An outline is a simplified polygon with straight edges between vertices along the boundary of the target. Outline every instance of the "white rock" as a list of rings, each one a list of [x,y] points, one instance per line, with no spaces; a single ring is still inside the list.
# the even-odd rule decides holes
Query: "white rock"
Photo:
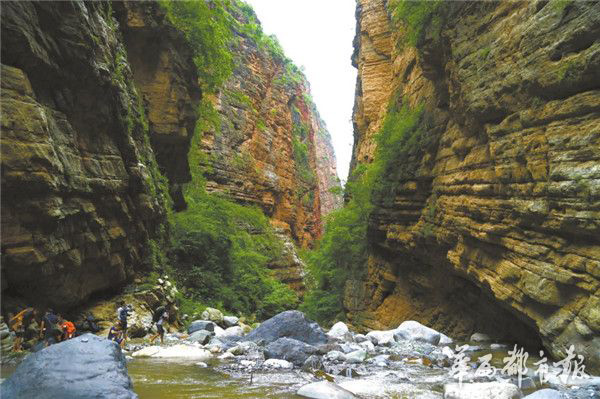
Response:
[[[252,367],[256,366],[256,362],[249,360],[241,360],[240,363],[242,366],[247,367]]]
[[[140,357],[151,357],[160,351],[161,348],[158,346],[149,346],[137,351],[133,353],[132,354],[131,356],[135,358]]]
[[[225,331],[225,330],[220,327],[215,325],[214,329],[215,335],[215,337],[222,337]]]
[[[446,384],[444,387],[444,399],[521,399],[521,393],[519,389],[516,385],[510,383],[496,382],[486,382],[484,383],[463,383],[461,387],[459,383]]]
[[[387,346],[395,343],[394,330],[390,330],[382,331],[375,330],[370,332],[366,335],[372,342],[373,344],[381,346]]]
[[[449,337],[442,333],[440,333],[440,339],[438,345],[441,346],[446,346],[451,345],[454,343],[453,339]]]
[[[478,342],[488,342],[492,340],[490,336],[486,334],[480,333],[474,333],[470,338],[471,341]]]
[[[564,399],[564,397],[559,391],[552,389],[543,389],[526,396],[524,399]]]
[[[362,342],[358,345],[361,347],[366,351],[369,352],[371,352],[375,351],[375,347],[373,343],[369,340]]]
[[[336,350],[328,352],[324,357],[328,360],[331,361],[338,361],[342,362],[346,360],[346,355],[343,353],[339,351],[334,351]]]
[[[347,353],[346,354],[354,351],[364,349],[359,344],[351,343],[342,343],[340,346],[341,349],[343,353]]]
[[[442,354],[451,359],[453,358],[455,354],[453,350],[449,347],[448,346],[444,346],[441,351],[442,353]]]
[[[201,368],[206,368],[209,366],[206,363],[202,362],[198,362],[194,364],[197,364],[195,365]]]
[[[213,357],[210,352],[204,349],[193,346],[180,344],[172,346],[163,348],[158,352],[150,357],[157,358],[169,358],[192,359],[205,362],[209,360]]]
[[[508,346],[505,344],[501,344],[493,343],[495,344],[491,344],[490,347],[491,350],[499,350],[506,349]]]
[[[225,337],[231,337],[235,336],[239,337],[243,336],[243,332],[242,327],[238,326],[233,326],[235,327],[230,327],[224,330],[222,334],[216,336]]]
[[[393,332],[396,340],[406,339],[412,341],[425,342],[434,345],[438,345],[440,338],[440,333],[413,320],[405,321]]]
[[[223,322],[226,327],[230,327],[237,326],[239,322],[239,318],[234,316],[224,316],[223,318]]]
[[[351,392],[329,381],[320,381],[302,386],[297,392],[297,394],[305,398],[318,399],[356,399],[357,397]]]
[[[327,333],[327,335],[333,338],[341,339],[345,339],[348,337],[349,331],[349,330],[346,324],[340,321],[332,326],[332,327]]]
[[[264,368],[265,367],[276,369],[293,369],[293,365],[292,363],[285,360],[279,359],[267,359],[263,364]]]
[[[222,360],[226,360],[231,359],[235,357],[231,352],[225,352],[225,353],[219,356],[218,358]]]
[[[367,352],[364,350],[358,350],[353,352],[346,354],[346,361],[349,363],[363,363],[367,356]]]

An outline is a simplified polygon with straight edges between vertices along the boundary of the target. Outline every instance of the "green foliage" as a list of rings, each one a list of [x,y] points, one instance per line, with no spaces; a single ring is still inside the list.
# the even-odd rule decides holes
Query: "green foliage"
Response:
[[[406,35],[407,43],[412,46],[416,46],[424,35],[427,28],[433,29],[437,36],[440,32],[442,22],[441,17],[438,13],[440,7],[443,3],[443,0],[422,1],[404,0],[392,0],[390,4],[393,15],[393,21],[396,23],[403,23],[406,27],[407,31]]]
[[[549,2],[549,6],[554,10],[562,14],[566,8],[572,4],[574,0],[550,0]]]
[[[301,309],[311,317],[320,322],[329,322],[343,317],[343,301],[345,282],[349,279],[356,279],[364,272],[367,260],[367,230],[369,217],[375,202],[393,199],[395,192],[395,185],[407,176],[403,164],[411,154],[417,153],[426,142],[425,125],[422,115],[423,106],[412,109],[398,104],[400,99],[396,98],[391,101],[382,129],[377,136],[377,148],[373,163],[359,165],[354,171],[345,188],[346,194],[350,199],[344,208],[335,211],[327,216],[324,234],[314,249],[303,254],[307,264],[309,273],[309,285]]]
[[[233,68],[233,57],[228,47],[233,37],[231,29],[230,17],[223,5],[229,2],[217,1],[187,1],[161,0],[160,4],[167,11],[167,17],[172,24],[183,32],[194,52],[194,61],[198,69],[199,76],[204,89],[214,93],[231,73]]]
[[[200,117],[192,140],[188,157],[192,179],[184,188],[184,195],[188,208],[172,216],[173,244],[169,254],[178,283],[188,288],[192,295],[186,299],[185,306],[192,308],[208,305],[246,314],[254,313],[260,318],[267,318],[278,312],[296,307],[298,303],[297,295],[285,285],[274,279],[268,266],[282,256],[283,247],[262,211],[255,207],[241,205],[216,194],[207,193],[205,189],[207,157],[200,147],[202,132],[220,127],[219,115],[209,101],[202,101],[199,112]]]

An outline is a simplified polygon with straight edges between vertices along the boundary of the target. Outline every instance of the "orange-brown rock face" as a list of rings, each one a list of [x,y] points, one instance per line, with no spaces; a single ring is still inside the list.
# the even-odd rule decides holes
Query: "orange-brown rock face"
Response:
[[[10,2],[2,5],[2,232],[2,306],[9,306],[12,298],[22,299],[29,304],[66,309],[79,304],[95,293],[120,287],[138,271],[148,270],[153,253],[164,238],[168,197],[151,145],[143,102],[136,90],[122,37],[108,3],[30,2]],[[186,135],[180,130],[192,123],[188,106],[181,106],[177,101],[195,97],[173,83],[177,78],[171,76],[171,82],[160,86],[172,89],[162,105],[169,115],[156,116],[154,102],[161,100],[154,97],[153,85],[142,85],[150,105],[150,126],[155,135]],[[156,80],[167,80],[168,73],[178,73],[163,51],[157,53],[160,59]],[[158,17],[153,26],[159,31],[166,31]],[[188,151],[185,147],[178,156],[184,160]],[[177,60],[186,60],[186,53],[183,49]],[[141,74],[140,80],[145,84],[147,75]],[[184,73],[179,82],[189,80]],[[169,164],[162,169],[170,173]]]
[[[308,83],[297,74],[295,79],[287,69],[285,62],[264,49],[259,48],[253,40],[242,35],[237,35],[234,51],[236,68],[215,101],[220,117],[220,128],[205,134],[202,143],[203,151],[209,154],[207,161],[208,192],[221,192],[238,202],[259,206],[271,220],[273,226],[285,232],[303,247],[309,247],[320,234],[322,228],[321,215],[339,204],[329,189],[338,185],[334,157],[328,134],[310,98]]]
[[[171,197],[174,201],[176,210],[183,209],[185,205],[180,185],[191,180],[188,162],[185,156],[188,150],[190,140],[194,132],[200,93],[196,68],[192,59],[193,55],[182,33],[164,20],[165,14],[156,2],[135,2],[114,2],[113,8],[118,19],[127,53],[127,59],[131,67],[136,86],[142,97],[146,108],[152,146],[161,169],[169,180]]]
[[[423,107],[419,124],[427,146],[400,156],[399,165],[405,172],[393,182],[393,197],[378,199],[369,227],[372,250],[365,279],[348,281],[345,304],[350,316],[370,327],[396,326],[405,319],[415,319],[461,338],[475,331],[485,331],[533,345],[541,344],[559,358],[572,343],[592,367],[600,364],[600,93],[599,3],[573,2],[563,8],[551,3],[517,2],[447,2],[443,14],[448,16],[439,36],[428,30],[415,47],[406,44],[402,27],[394,27],[383,0],[363,0],[358,2],[358,23],[355,62],[359,70],[354,120],[356,129],[354,165],[369,161],[375,152],[374,134],[380,128],[390,98],[412,108]]]

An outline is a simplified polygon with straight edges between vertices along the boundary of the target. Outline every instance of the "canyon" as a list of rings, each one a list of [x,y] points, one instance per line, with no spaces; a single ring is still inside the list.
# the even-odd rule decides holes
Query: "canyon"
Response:
[[[353,120],[354,140],[350,185],[373,164],[381,168],[370,193],[364,261],[357,261],[343,287],[343,318],[360,330],[396,328],[404,320],[416,320],[461,341],[477,331],[562,359],[571,345],[591,369],[600,365],[600,2],[564,1],[498,2],[408,2],[389,0],[357,0],[353,64],[358,70]],[[301,297],[311,285],[297,250],[319,248],[319,239],[326,235],[326,216],[344,205],[330,134],[312,99],[309,82],[272,37],[265,35],[252,8],[236,0],[224,8],[232,70],[215,89],[207,80],[189,29],[174,22],[173,17],[159,2],[4,2],[2,8],[2,140],[2,255],[1,282],[3,314],[29,305],[74,310],[99,297],[113,297],[128,285],[152,275],[154,284],[169,256],[174,219],[192,207],[187,198],[194,189],[264,215],[286,256],[269,263],[273,275]],[[260,235],[249,226],[235,226],[254,237]],[[346,204],[354,200],[347,190]]]

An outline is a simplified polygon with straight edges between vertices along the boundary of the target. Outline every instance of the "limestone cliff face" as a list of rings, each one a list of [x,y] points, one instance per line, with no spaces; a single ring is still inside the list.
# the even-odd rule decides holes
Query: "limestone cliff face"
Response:
[[[335,158],[328,133],[312,102],[308,83],[299,71],[292,71],[288,61],[259,45],[252,37],[236,30],[233,51],[236,68],[214,101],[220,115],[220,125],[213,131],[206,132],[202,141],[202,150],[208,154],[205,163],[208,179],[207,188],[209,192],[220,192],[239,202],[259,206],[271,220],[272,225],[289,235],[302,247],[308,247],[320,235],[322,227],[321,216],[340,204],[336,195],[329,192],[332,187],[339,186],[336,173]],[[247,16],[236,14],[234,9],[233,16],[243,22],[247,22]]]
[[[354,62],[359,72],[354,116],[355,138],[353,166],[373,160],[376,145],[372,137],[381,128],[390,100],[415,109],[423,107],[419,124],[428,145],[403,155],[399,166],[407,172],[398,175],[392,197],[379,200],[370,219],[369,236],[373,247],[364,279],[348,281],[345,305],[351,318],[370,327],[396,326],[404,319],[415,319],[461,338],[479,330],[547,348],[555,357],[562,357],[569,345],[574,344],[577,352],[586,355],[588,365],[600,365],[600,117],[600,5],[595,2],[485,2],[447,2],[441,14],[447,16],[439,35],[429,28],[414,47],[405,43],[406,27],[393,25],[388,2],[381,0],[359,0],[357,7],[357,32]]]
[[[197,111],[202,95],[192,51],[183,33],[169,23],[157,2],[5,2],[2,7],[2,306],[51,305],[60,309],[77,306],[96,293],[121,287],[135,275],[155,267],[169,230],[166,217],[169,207],[180,210],[186,207],[180,187],[191,179],[187,155],[198,117]],[[307,81],[289,75],[288,65],[238,32],[234,50],[238,67],[215,100],[221,116],[221,129],[206,134],[201,146],[208,156],[208,190],[224,192],[236,201],[259,205],[285,238],[286,258],[273,267],[281,279],[301,291],[303,266],[295,254],[293,242],[308,247],[321,232],[321,216],[340,203],[328,189],[338,185],[333,152],[324,126],[311,102]]]
[[[2,7],[2,306],[17,298],[38,306],[49,305],[62,309],[77,305],[94,293],[121,286],[137,272],[147,268],[165,236],[166,212],[169,202],[165,180],[160,174],[151,143],[159,144],[161,158],[166,160],[163,170],[170,176],[177,176],[183,168],[174,158],[185,159],[187,151],[184,145],[187,127],[195,122],[191,108],[198,92],[186,88],[193,75],[173,71],[178,68],[190,72],[185,63],[190,51],[181,50],[177,35],[164,26],[160,16],[149,8],[144,16],[128,13],[125,42],[109,3],[79,2],[7,2]],[[144,51],[135,47],[136,34],[144,39],[141,49],[152,36],[161,35],[154,63],[141,61]],[[129,60],[133,60],[135,76],[148,103],[149,123],[143,100],[136,89]],[[117,4],[123,14],[130,11],[127,5]],[[185,171],[174,182],[186,179]],[[140,72],[142,62],[148,69]]]

